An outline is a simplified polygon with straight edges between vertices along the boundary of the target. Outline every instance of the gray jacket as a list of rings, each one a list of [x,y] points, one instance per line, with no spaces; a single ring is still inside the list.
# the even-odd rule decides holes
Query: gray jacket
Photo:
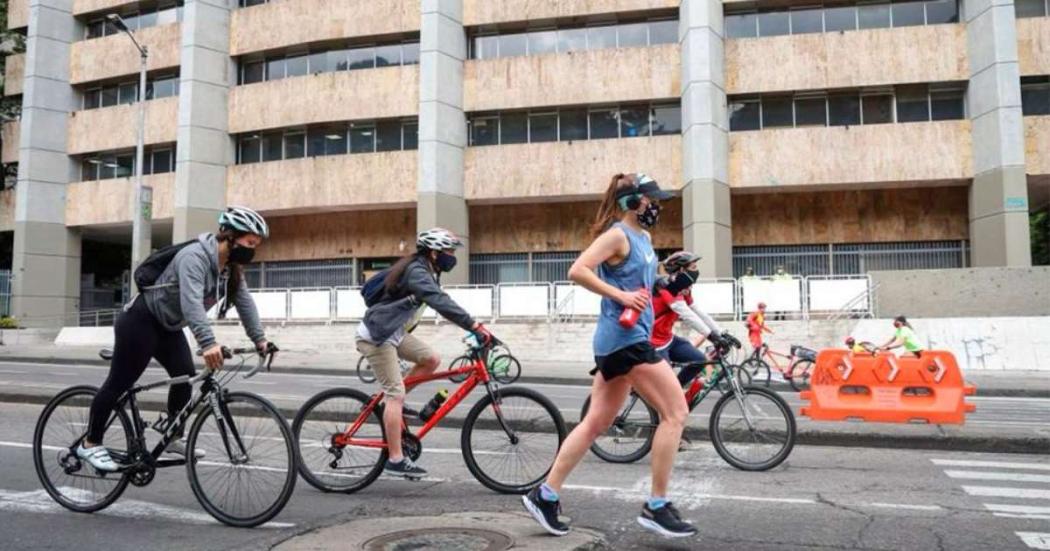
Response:
[[[207,310],[218,302],[219,269],[218,264],[218,241],[212,233],[205,233],[198,236],[198,241],[181,249],[158,278],[154,286],[141,292],[149,310],[162,327],[171,331],[180,330],[188,325],[201,348],[207,348],[216,343],[207,315]],[[256,344],[264,338],[264,333],[257,310],[243,278],[234,305],[249,338]]]
[[[425,304],[453,323],[464,329],[469,331],[476,321],[472,317],[443,291],[423,258],[418,258],[408,264],[393,292],[385,294],[378,302],[366,311],[363,321],[374,343],[383,343],[412,318],[420,304]]]

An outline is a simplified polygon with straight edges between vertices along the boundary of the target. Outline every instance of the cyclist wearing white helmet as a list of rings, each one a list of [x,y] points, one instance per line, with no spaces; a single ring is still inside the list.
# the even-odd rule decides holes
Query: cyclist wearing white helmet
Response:
[[[427,473],[402,454],[401,432],[406,389],[400,372],[398,357],[415,364],[405,378],[433,373],[440,364],[440,356],[424,342],[411,334],[428,306],[459,327],[472,332],[483,345],[491,342],[492,336],[484,326],[476,321],[440,288],[440,274],[451,271],[456,265],[455,250],[463,244],[452,232],[442,228],[434,228],[418,234],[416,251],[403,257],[389,269],[374,276],[381,279],[382,287],[376,302],[372,303],[358,327],[356,338],[357,350],[366,358],[385,394],[383,417],[387,442],[388,460],[384,469],[387,474],[413,479],[422,478]],[[371,279],[364,287],[370,287]]]
[[[252,260],[255,249],[270,233],[265,220],[250,208],[230,206],[219,216],[219,233],[203,233],[196,239],[162,249],[147,258],[136,272],[136,282],[142,269],[153,270],[155,277],[150,285],[143,287],[118,317],[114,326],[115,344],[109,374],[92,402],[87,435],[77,449],[77,455],[100,471],[114,471],[119,468],[102,444],[107,421],[119,397],[140,378],[151,358],[155,358],[172,377],[195,374],[191,351],[182,330],[189,326],[209,369],[219,369],[223,363],[223,355],[209,324],[207,311],[219,302],[221,314],[231,305],[235,306],[248,336],[260,350],[265,350],[267,343],[258,314],[243,277],[243,266]],[[177,415],[188,402],[192,391],[188,383],[170,386],[167,407],[169,416]],[[165,451],[185,458],[185,442],[175,439]]]

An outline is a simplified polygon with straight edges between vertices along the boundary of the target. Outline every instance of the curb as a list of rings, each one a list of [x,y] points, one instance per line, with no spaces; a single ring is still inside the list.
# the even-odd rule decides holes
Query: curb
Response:
[[[890,435],[874,433],[843,432],[839,430],[813,430],[808,428],[799,430],[796,445],[805,445],[839,447],[856,447],[950,451],[1032,454],[1042,455],[1046,449],[1050,449],[1050,437],[1030,437],[972,436],[953,435],[937,436],[905,435]],[[53,395],[47,395],[21,392],[0,392],[0,402],[34,405],[43,405],[49,402]],[[166,399],[149,396],[140,396],[137,400],[144,417],[166,408]],[[462,428],[463,417],[452,413],[441,423],[442,428]],[[298,409],[275,403],[279,412],[291,423]],[[690,430],[687,434],[692,440],[710,440],[706,429]],[[579,422],[575,420],[565,419],[566,429],[570,432]]]
[[[108,366],[110,362],[92,358],[87,359],[54,357],[9,356],[0,355],[0,362],[10,362],[39,363],[61,365],[83,365]],[[976,397],[1050,398],[1050,389],[1026,388],[979,388]],[[281,374],[300,374],[339,377],[355,377],[352,369],[298,367],[275,367],[271,372]],[[531,376],[523,374],[518,381],[522,383],[579,386],[591,386],[593,379],[576,377]],[[786,383],[773,382],[769,388],[784,393],[792,393],[796,392]],[[151,361],[150,367],[160,367],[156,361]]]

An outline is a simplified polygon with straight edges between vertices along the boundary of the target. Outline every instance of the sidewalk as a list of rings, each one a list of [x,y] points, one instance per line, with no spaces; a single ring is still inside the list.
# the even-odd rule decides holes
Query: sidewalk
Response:
[[[1007,371],[972,371],[964,374],[966,380],[977,386],[977,396],[1030,397],[1050,398],[1050,372],[1011,370]],[[279,353],[272,371],[280,373],[306,373],[323,375],[355,377],[357,352],[301,352],[288,351]],[[98,347],[85,347],[42,345],[12,345],[0,347],[0,361],[15,362],[109,365],[98,357]],[[588,371],[594,366],[581,362],[533,362],[523,362],[521,382],[545,384],[561,384],[588,386],[592,383]],[[775,382],[774,386],[779,390],[790,389],[787,385]],[[448,362],[452,358],[442,358]]]

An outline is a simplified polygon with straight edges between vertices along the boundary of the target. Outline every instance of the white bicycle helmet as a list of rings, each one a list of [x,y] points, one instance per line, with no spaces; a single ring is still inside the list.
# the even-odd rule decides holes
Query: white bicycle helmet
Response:
[[[230,206],[219,216],[219,223],[220,229],[224,229],[229,228],[238,231],[258,235],[264,238],[268,238],[269,234],[268,226],[264,218],[255,211],[247,207],[235,206]]]
[[[457,248],[463,245],[460,239],[452,232],[443,228],[433,228],[425,231],[418,234],[416,244],[418,249],[433,250],[438,251]]]

